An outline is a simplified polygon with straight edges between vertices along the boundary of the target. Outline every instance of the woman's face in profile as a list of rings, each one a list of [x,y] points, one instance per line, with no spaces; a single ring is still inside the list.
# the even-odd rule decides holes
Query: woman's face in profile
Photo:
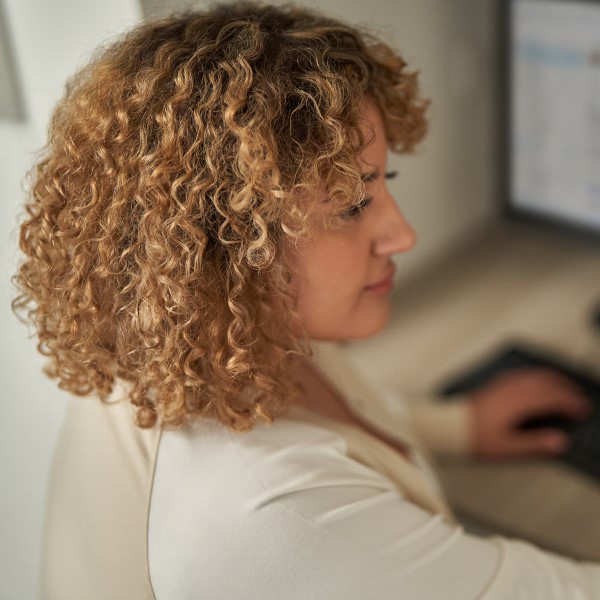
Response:
[[[416,242],[414,231],[402,215],[386,184],[386,171],[388,150],[383,123],[376,107],[366,102],[364,112],[367,122],[363,127],[367,140],[375,133],[374,141],[362,152],[359,163],[365,184],[365,196],[361,209],[354,209],[344,214],[345,223],[340,229],[328,230],[313,239],[300,242],[292,250],[290,259],[299,312],[310,339],[340,341],[368,337],[380,331],[387,321],[390,309],[389,298],[393,283],[394,266],[391,258],[393,254],[410,250]],[[317,214],[333,209],[324,196],[317,209]]]

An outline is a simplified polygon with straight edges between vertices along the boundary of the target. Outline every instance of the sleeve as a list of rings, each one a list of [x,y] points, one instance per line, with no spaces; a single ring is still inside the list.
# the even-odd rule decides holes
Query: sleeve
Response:
[[[357,416],[379,431],[394,439],[413,441],[411,437],[435,455],[460,458],[470,456],[472,452],[472,416],[469,395],[459,395],[443,400],[436,397],[413,396],[399,391],[380,390],[376,398],[374,395],[369,403],[353,403],[350,407]]]
[[[278,523],[277,536],[268,534],[268,554],[273,557],[288,553],[290,547],[295,548],[293,569],[285,576],[306,585],[298,595],[286,594],[288,598],[326,598],[330,600],[363,600],[370,597],[379,600],[428,600],[436,598],[447,600],[587,600],[600,599],[600,565],[579,562],[544,551],[528,543],[499,537],[481,538],[467,534],[460,526],[447,523],[441,515],[428,512],[407,499],[395,484],[376,471],[347,457],[342,438],[314,437],[308,428],[300,437],[306,441],[292,447],[281,444],[283,461],[277,469],[277,451],[263,457],[268,469],[262,469],[260,456],[250,457],[242,450],[245,465],[251,464],[252,477],[259,487],[259,500],[254,502],[246,498],[246,506],[259,506],[264,519],[255,531],[268,531],[270,523]],[[260,535],[253,537],[254,547],[261,556]],[[306,584],[312,574],[320,580]]]
[[[414,433],[429,450],[437,455],[460,457],[465,457],[471,454],[472,429],[470,399],[466,394],[442,400],[436,397],[418,398],[403,400],[397,397],[396,401],[405,401],[407,406],[408,419]]]

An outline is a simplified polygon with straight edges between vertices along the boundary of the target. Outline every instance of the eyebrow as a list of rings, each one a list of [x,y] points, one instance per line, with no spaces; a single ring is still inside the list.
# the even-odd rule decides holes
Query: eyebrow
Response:
[[[366,183],[376,180],[380,175],[379,169],[375,169],[377,170],[367,173],[361,175],[361,180]],[[392,179],[396,177],[398,173],[397,171],[391,171],[384,174],[385,179]]]

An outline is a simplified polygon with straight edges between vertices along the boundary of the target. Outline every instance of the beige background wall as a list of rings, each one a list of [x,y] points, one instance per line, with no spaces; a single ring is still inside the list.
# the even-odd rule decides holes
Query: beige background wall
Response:
[[[67,397],[40,373],[42,361],[24,327],[11,315],[9,304],[13,294],[9,279],[18,260],[16,226],[22,195],[20,181],[43,137],[49,110],[61,93],[63,82],[96,44],[142,18],[186,6],[182,3],[129,0],[52,0],[0,0],[0,322],[2,326],[0,372],[3,388],[0,445],[0,598],[34,599],[43,511],[43,499],[52,449]],[[412,277],[495,215],[494,122],[494,68],[495,0],[328,0],[309,3],[350,22],[366,24],[393,43],[415,68],[422,70],[422,93],[433,99],[430,135],[416,156],[391,158],[389,167],[398,169],[401,176],[392,185],[398,201],[421,238],[416,250],[398,260],[400,280]]]

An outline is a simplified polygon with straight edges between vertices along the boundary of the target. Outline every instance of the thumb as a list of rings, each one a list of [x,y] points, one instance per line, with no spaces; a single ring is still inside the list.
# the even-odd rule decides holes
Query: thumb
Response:
[[[511,449],[515,455],[559,455],[565,453],[568,448],[570,443],[570,439],[568,434],[560,430],[547,428],[547,429],[530,430],[522,433],[514,438]]]

